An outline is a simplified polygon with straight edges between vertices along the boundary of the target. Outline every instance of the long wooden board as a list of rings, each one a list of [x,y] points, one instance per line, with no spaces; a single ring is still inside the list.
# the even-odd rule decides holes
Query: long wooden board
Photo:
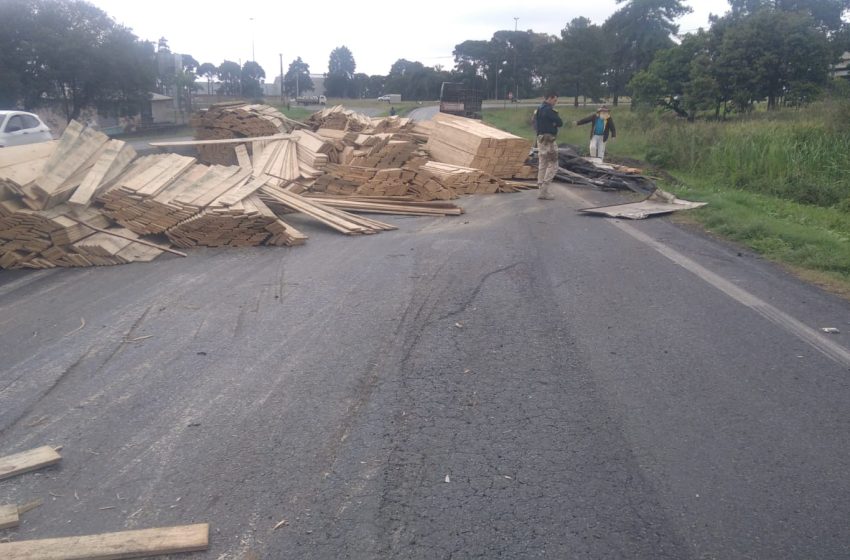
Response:
[[[0,505],[0,529],[4,529],[12,527],[16,527],[19,523],[19,513],[16,505]]]
[[[4,457],[0,457],[0,480],[55,464],[61,460],[61,456],[52,447],[46,446],[38,448]],[[4,558],[1,554],[0,558]]]
[[[0,544],[0,558],[6,560],[117,560],[206,550],[209,545],[209,524],[196,524],[191,525],[109,533],[95,535],[23,541]]]
[[[154,147],[169,147],[192,146],[206,145],[229,144],[238,144],[266,140],[275,140],[291,138],[291,135],[280,134],[271,136],[222,139],[208,140],[177,141],[169,142],[152,142],[148,144]]]

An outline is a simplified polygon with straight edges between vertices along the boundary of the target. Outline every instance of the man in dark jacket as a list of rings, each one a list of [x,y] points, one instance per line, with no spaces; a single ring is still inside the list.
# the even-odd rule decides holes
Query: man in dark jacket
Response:
[[[545,95],[544,101],[537,110],[535,116],[535,130],[537,134],[538,160],[538,173],[539,199],[548,200],[555,199],[550,192],[550,186],[558,169],[558,153],[556,138],[559,128],[563,126],[563,122],[554,107],[559,97],[555,92],[550,92]]]
[[[590,157],[597,157],[601,160],[604,159],[605,151],[605,144],[609,138],[616,138],[616,129],[607,106],[601,105],[597,111],[597,113],[575,122],[575,125],[591,123],[590,142]]]

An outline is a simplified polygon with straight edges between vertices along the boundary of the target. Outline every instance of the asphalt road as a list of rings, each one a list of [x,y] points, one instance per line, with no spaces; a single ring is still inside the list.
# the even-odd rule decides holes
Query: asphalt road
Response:
[[[368,237],[346,237],[292,217],[311,236],[306,246],[289,249],[195,250],[185,259],[167,256],[148,264],[49,272],[0,271],[0,455],[43,445],[64,446],[59,466],[0,481],[0,503],[46,502],[0,536],[21,540],[200,522],[212,523],[211,550],[181,558],[354,559],[572,558],[617,559],[846,558],[850,555],[850,375],[850,306],[754,257],[661,219],[630,223],[578,215],[577,207],[621,200],[623,195],[556,187],[557,201],[538,201],[534,192],[464,199],[468,214],[453,218],[391,218],[401,229]],[[838,336],[818,332],[825,325],[840,328]]]

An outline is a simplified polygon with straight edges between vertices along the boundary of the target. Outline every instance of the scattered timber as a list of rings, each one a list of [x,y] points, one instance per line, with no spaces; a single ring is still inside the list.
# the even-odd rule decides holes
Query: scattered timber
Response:
[[[209,543],[209,524],[196,524],[191,525],[129,531],[83,536],[20,541],[8,543],[0,543],[0,557],[4,560],[109,560],[136,558],[183,553],[207,550]]]
[[[35,470],[58,463],[62,459],[57,451],[51,447],[47,446],[43,446],[38,448],[3,457],[0,457],[0,480]]]

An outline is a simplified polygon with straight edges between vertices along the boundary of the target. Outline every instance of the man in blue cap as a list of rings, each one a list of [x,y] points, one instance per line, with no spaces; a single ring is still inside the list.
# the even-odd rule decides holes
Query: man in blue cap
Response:
[[[605,153],[605,144],[610,137],[612,139],[616,137],[616,129],[608,108],[605,104],[598,108],[596,113],[573,123],[576,125],[591,123],[590,144],[589,149],[591,157],[598,158],[603,161]]]

